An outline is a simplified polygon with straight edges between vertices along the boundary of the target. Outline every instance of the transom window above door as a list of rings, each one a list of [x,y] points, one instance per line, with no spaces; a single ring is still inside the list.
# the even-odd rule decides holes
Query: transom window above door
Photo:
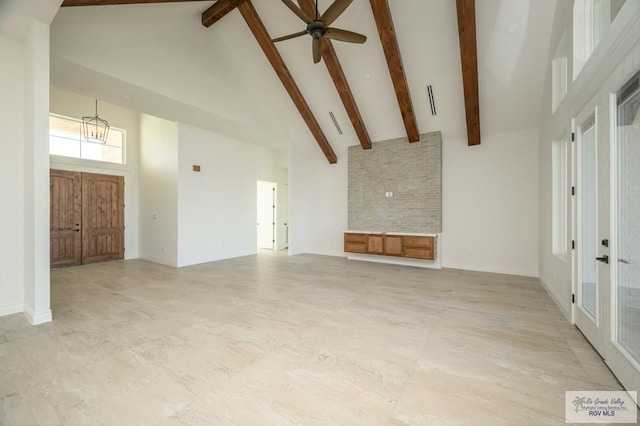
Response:
[[[83,140],[81,131],[82,129],[82,121],[73,118],[50,114],[49,141],[49,154],[59,156],[112,163],[121,164],[125,164],[125,150],[126,130],[110,127],[107,139],[105,143]]]

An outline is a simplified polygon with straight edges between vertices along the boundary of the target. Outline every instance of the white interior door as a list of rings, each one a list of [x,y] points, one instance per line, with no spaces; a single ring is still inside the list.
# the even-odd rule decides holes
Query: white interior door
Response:
[[[270,182],[258,181],[257,184],[257,247],[263,249],[274,249],[275,243],[275,197],[276,187],[274,183]]]

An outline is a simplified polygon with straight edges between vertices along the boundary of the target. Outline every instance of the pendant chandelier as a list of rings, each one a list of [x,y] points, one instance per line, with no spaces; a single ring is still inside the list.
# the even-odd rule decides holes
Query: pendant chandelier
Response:
[[[98,116],[97,98],[95,104],[95,116],[86,116],[82,117],[82,131],[84,140],[89,142],[105,144],[107,140],[110,126],[108,122]]]

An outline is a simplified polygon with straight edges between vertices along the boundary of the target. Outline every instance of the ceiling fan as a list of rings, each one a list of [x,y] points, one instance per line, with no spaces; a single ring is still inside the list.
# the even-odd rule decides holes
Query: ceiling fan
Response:
[[[353,0],[335,0],[321,16],[318,12],[318,0],[316,0],[315,9],[315,20],[310,17],[299,7],[291,0],[282,0],[283,3],[296,15],[308,25],[305,30],[274,39],[273,42],[277,42],[295,38],[307,34],[312,37],[313,59],[314,63],[318,63],[321,58],[321,38],[324,37],[335,40],[353,43],[363,43],[368,39],[364,35],[341,29],[329,27],[346,9],[351,4]]]

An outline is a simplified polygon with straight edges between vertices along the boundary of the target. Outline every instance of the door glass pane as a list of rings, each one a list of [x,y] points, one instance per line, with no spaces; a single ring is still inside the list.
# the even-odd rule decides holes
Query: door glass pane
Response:
[[[617,262],[615,263],[617,270],[617,340],[636,360],[640,363],[640,116],[640,91],[637,84],[629,85],[620,92],[617,110]]]
[[[597,297],[596,274],[597,241],[596,216],[597,209],[596,188],[596,131],[595,124],[592,119],[584,128],[580,142],[581,178],[578,190],[579,194],[581,213],[581,269],[581,299],[580,304],[593,318],[597,318]]]

